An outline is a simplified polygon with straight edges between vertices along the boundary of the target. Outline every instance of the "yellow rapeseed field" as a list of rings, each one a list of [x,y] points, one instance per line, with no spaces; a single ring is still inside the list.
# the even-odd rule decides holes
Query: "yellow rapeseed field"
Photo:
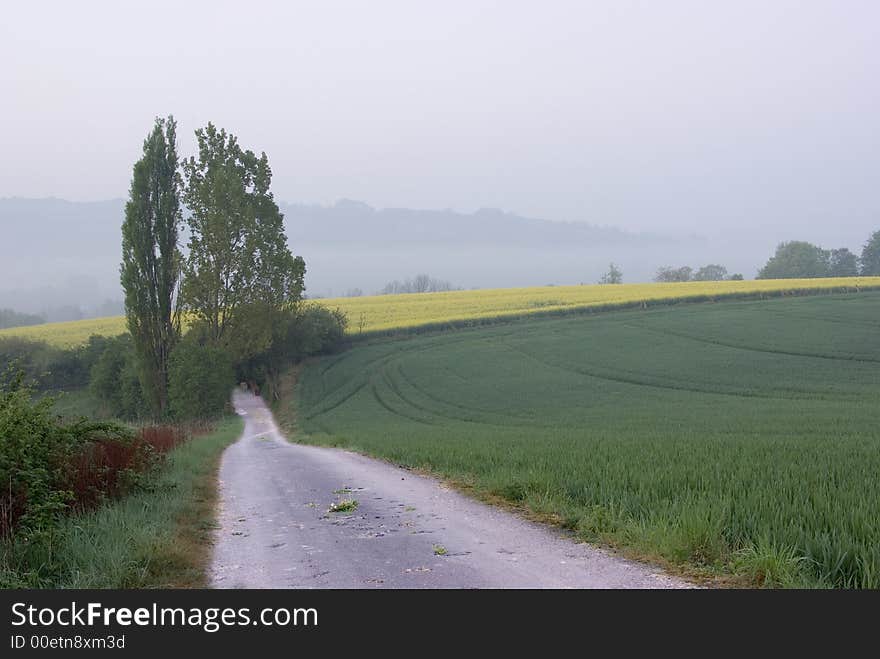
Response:
[[[11,336],[18,336],[36,341],[43,341],[56,347],[65,348],[75,347],[86,343],[91,335],[113,336],[125,333],[126,329],[125,317],[121,316],[115,316],[82,320],[50,323],[31,326],[11,328],[0,330],[0,338]]]
[[[880,287],[880,277],[836,278],[599,285],[555,286],[457,291],[437,293],[369,296],[354,298],[321,299],[317,302],[332,309],[339,308],[348,315],[350,334],[379,332],[487,319],[500,319],[536,313],[557,312],[620,307],[641,303],[649,304],[667,301],[747,296],[763,293],[770,295],[813,291],[856,290]],[[71,347],[85,343],[91,334],[116,335],[126,331],[123,317],[102,318],[0,330],[0,336],[21,336],[36,340],[42,340],[59,347]]]
[[[561,286],[457,291],[441,293],[392,295],[320,300],[328,307],[342,309],[348,316],[350,333],[388,330],[487,318],[514,317],[534,313],[620,306],[643,302],[709,297],[742,296],[763,292],[776,295],[783,291],[872,288],[880,286],[880,277],[768,280]]]

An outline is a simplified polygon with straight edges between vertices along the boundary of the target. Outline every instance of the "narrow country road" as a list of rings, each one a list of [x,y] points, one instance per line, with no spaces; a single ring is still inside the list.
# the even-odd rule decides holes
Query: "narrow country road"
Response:
[[[648,588],[689,587],[689,583],[663,574],[657,568],[625,560],[585,544],[576,543],[555,530],[524,520],[509,512],[470,499],[435,481],[366,457],[341,450],[290,444],[280,433],[262,399],[239,391],[234,394],[235,409],[245,420],[244,436],[224,452],[220,472],[220,514],[210,578],[217,588]],[[328,512],[329,506],[345,498],[359,501],[354,512]]]

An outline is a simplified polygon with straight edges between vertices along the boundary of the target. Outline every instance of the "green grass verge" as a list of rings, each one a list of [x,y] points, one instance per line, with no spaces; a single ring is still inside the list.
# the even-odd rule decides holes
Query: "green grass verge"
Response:
[[[65,519],[51,539],[37,543],[6,543],[0,547],[0,578],[6,586],[52,588],[122,588],[197,587],[205,585],[205,570],[215,522],[216,474],[221,452],[240,435],[243,425],[238,416],[221,420],[213,432],[196,437],[169,453],[160,470],[137,492],[118,500],[110,502],[93,511]]]
[[[301,441],[346,447],[439,475],[483,498],[499,500],[573,530],[582,538],[619,547],[692,573],[748,585],[880,588],[880,386],[880,293],[865,292],[855,295],[832,295],[680,306],[536,321],[360,345],[346,352],[306,364],[299,370],[296,394],[281,422],[295,419]]]

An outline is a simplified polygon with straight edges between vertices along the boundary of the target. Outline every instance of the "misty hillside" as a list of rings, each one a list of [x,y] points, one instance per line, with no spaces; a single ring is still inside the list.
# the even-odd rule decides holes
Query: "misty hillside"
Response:
[[[487,208],[468,215],[448,210],[375,209],[355,201],[343,200],[330,207],[280,203],[293,251],[306,259],[308,295],[317,296],[340,295],[355,287],[368,294],[380,290],[387,282],[425,272],[464,288],[476,288],[594,282],[612,259],[624,266],[625,281],[646,281],[659,265],[676,262],[675,252],[691,255],[696,263],[705,245],[699,240],[677,241],[667,237],[638,234],[582,223],[545,221]],[[94,202],[71,202],[53,198],[42,199],[0,198],[0,226],[8,237],[14,226],[16,239],[0,241],[0,306],[30,313],[41,313],[51,320],[118,313],[121,292],[119,287],[120,233],[124,204],[122,199]]]
[[[121,294],[118,281],[118,268],[121,254],[120,231],[124,202],[120,200],[79,203],[53,198],[38,199],[0,198],[0,229],[4,238],[0,243],[0,307],[8,307],[22,312],[43,314],[49,321],[119,313]]]
[[[0,241],[0,258],[5,264],[8,259],[30,261],[38,254],[40,259],[47,257],[68,257],[74,252],[82,255],[105,256],[119,253],[120,231],[124,202],[120,199],[85,203],[71,202],[54,198],[37,199],[3,198],[0,202],[0,226],[6,234],[14,226],[16,241]]]
[[[353,243],[373,245],[394,244],[448,244],[460,247],[470,245],[501,245],[509,247],[560,246],[608,244],[630,244],[661,241],[661,237],[636,235],[612,228],[599,227],[584,223],[558,222],[528,218],[496,209],[481,209],[470,215],[449,210],[416,210],[400,208],[375,209],[364,203],[350,200],[341,200],[332,206],[279,204],[286,218],[287,232],[294,246],[299,242],[328,244]]]
[[[342,200],[331,206],[280,203],[294,252],[298,243],[315,244],[355,243],[372,245],[413,243],[419,245],[452,243],[460,247],[470,244],[530,247],[538,245],[558,245],[631,244],[662,241],[662,237],[632,234],[617,229],[572,222],[557,222],[527,218],[495,209],[482,209],[472,214],[459,213],[451,210],[375,209],[358,201]],[[0,198],[0,224],[4,229],[15,226],[18,241],[3,241],[0,245],[0,260],[31,262],[36,253],[39,257],[119,260],[121,226],[124,204],[122,199],[93,202],[72,202],[54,198],[38,199]]]

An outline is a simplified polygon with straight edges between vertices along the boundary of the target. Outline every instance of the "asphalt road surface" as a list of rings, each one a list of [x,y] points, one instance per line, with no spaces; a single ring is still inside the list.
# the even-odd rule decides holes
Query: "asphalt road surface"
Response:
[[[235,409],[245,419],[244,435],[224,452],[220,470],[220,513],[211,572],[212,586],[220,588],[674,588],[691,586],[686,582],[663,574],[658,568],[626,560],[586,544],[575,542],[561,532],[461,495],[439,482],[351,452],[293,444],[284,439],[262,399],[238,390],[234,396]],[[358,506],[350,512],[330,512],[330,506],[345,500],[357,500]]]

